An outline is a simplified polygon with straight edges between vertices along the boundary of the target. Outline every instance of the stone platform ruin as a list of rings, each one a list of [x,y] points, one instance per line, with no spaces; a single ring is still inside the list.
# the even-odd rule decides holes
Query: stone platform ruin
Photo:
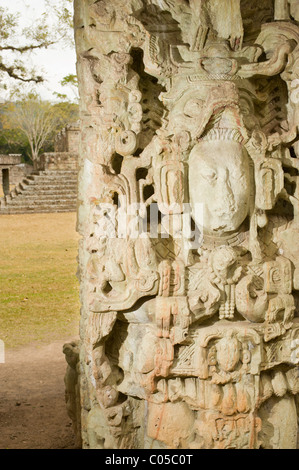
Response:
[[[17,183],[14,189],[8,192],[7,185],[4,193],[4,197],[0,198],[0,214],[36,213],[59,212],[74,212],[77,208],[78,155],[80,132],[78,125],[69,125],[55,137],[54,152],[50,153],[45,153],[41,155],[35,169],[32,168],[30,172]]]
[[[75,23],[81,114],[81,146],[79,172],[78,229],[81,236],[79,260],[81,308],[80,344],[66,346],[69,355],[68,408],[80,434],[83,448],[106,449],[296,449],[298,433],[299,353],[299,244],[299,6],[297,1],[288,0],[75,0]]]
[[[33,170],[32,166],[21,162],[21,155],[17,154],[11,154],[5,155],[1,154],[0,157],[0,172],[1,182],[0,191],[0,195],[8,195],[13,188],[17,185],[27,176],[31,174]]]

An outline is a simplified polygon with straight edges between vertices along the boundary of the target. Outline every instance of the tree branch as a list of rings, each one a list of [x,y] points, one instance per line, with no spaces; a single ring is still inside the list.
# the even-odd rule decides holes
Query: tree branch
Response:
[[[44,81],[44,79],[40,76],[28,78],[23,77],[17,72],[17,68],[13,66],[4,66],[6,65],[2,62],[0,62],[0,70],[7,73],[12,78],[20,80],[24,82],[31,82],[40,83]]]
[[[37,45],[33,45],[33,44],[25,46],[19,47],[12,46],[8,45],[4,46],[0,46],[0,51],[10,50],[11,51],[23,53],[29,51],[36,49],[45,48],[49,47],[51,45],[55,44],[56,41],[50,41],[42,43],[41,43]]]

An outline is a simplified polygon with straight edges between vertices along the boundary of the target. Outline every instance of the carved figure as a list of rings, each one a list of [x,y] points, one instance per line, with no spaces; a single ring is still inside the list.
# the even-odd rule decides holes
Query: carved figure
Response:
[[[96,2],[77,0],[75,7],[76,40],[81,101],[81,165],[79,179],[78,230],[82,237],[79,253],[82,311],[80,357],[81,433],[84,448],[296,448],[297,435],[299,323],[298,319],[299,257],[298,129],[299,37],[297,2],[284,0],[251,1],[107,0]]]

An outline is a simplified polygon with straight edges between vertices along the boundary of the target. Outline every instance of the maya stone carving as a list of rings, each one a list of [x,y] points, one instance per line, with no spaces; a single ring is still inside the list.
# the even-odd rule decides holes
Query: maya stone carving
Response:
[[[78,225],[80,235],[79,268],[82,307],[79,374],[82,442],[84,448],[212,448],[297,448],[299,335],[298,306],[299,274],[299,139],[298,135],[299,95],[299,14],[297,1],[197,0],[75,0],[75,23],[81,110],[81,132]]]

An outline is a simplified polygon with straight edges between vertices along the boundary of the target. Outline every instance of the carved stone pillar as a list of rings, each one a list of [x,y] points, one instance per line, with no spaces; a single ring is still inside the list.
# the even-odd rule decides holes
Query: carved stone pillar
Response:
[[[181,448],[185,449],[260,448],[296,448],[299,346],[298,294],[299,286],[299,25],[298,1],[290,0],[75,0],[75,22],[81,114],[81,132],[78,225],[80,235],[79,268],[82,304],[80,358],[81,428],[84,448]]]

